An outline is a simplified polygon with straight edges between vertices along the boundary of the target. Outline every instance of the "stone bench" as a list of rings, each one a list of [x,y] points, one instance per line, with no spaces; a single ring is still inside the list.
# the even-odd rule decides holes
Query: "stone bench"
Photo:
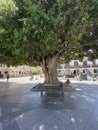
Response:
[[[63,84],[61,83],[43,83],[41,87],[41,94],[42,96],[44,91],[48,92],[61,91],[62,95],[63,93]]]

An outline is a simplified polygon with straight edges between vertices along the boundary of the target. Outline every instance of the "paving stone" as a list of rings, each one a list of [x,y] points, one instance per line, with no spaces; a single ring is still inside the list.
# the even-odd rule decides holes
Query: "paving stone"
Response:
[[[45,92],[43,97],[41,97],[40,92],[31,92],[31,88],[37,83],[30,82],[32,81],[26,83],[26,77],[21,80],[20,78],[18,82],[18,83],[11,82],[7,83],[5,81],[1,82],[0,83],[0,130],[98,130],[98,83],[96,82],[87,81],[83,82],[76,81],[74,84],[74,89],[66,91],[64,91],[64,96],[59,95],[59,93],[51,94],[46,94]],[[23,83],[23,80],[24,79],[25,83]]]
[[[0,125],[0,130],[3,130],[3,126],[1,122]]]
[[[2,115],[1,110],[1,106],[0,109],[0,118]]]
[[[98,114],[97,116],[93,115],[93,117],[92,115],[87,124],[88,125],[86,125],[84,130],[98,130]]]

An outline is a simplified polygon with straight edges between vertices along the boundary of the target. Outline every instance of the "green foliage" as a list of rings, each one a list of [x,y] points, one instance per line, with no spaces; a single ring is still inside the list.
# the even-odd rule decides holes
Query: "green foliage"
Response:
[[[30,67],[30,73],[33,74],[41,74],[42,72],[42,68],[39,66],[35,66],[37,67]]]
[[[10,61],[11,64],[23,64],[38,65],[42,63],[43,59],[47,60],[47,61],[52,57],[57,55],[59,60],[63,59],[67,62],[73,58],[77,57],[81,58],[85,55],[91,56],[95,55],[95,57],[98,56],[98,44],[97,46],[98,40],[98,4],[97,0],[83,0],[85,1],[79,0],[73,0],[75,1],[69,0],[14,0],[16,1],[10,0],[3,0],[3,2],[0,2],[0,59],[9,59],[6,61]],[[92,49],[93,50],[93,54],[88,50]]]

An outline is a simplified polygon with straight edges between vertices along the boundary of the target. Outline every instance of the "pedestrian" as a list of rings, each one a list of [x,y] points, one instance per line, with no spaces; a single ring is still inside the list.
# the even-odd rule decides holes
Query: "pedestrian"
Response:
[[[93,81],[97,80],[95,79],[95,75],[93,73],[92,77]]]
[[[30,79],[31,80],[33,80],[34,76],[32,75]]]
[[[8,83],[10,76],[8,73],[6,76],[7,80]]]
[[[82,75],[83,74],[79,73],[78,77],[81,82],[82,79]]]

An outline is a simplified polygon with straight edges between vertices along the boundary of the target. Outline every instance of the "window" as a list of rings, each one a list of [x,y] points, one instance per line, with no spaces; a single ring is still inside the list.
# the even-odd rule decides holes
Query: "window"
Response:
[[[78,66],[78,61],[74,61],[74,66]]]
[[[85,73],[85,70],[83,70],[83,73]]]
[[[97,73],[97,69],[94,69],[94,73]]]

